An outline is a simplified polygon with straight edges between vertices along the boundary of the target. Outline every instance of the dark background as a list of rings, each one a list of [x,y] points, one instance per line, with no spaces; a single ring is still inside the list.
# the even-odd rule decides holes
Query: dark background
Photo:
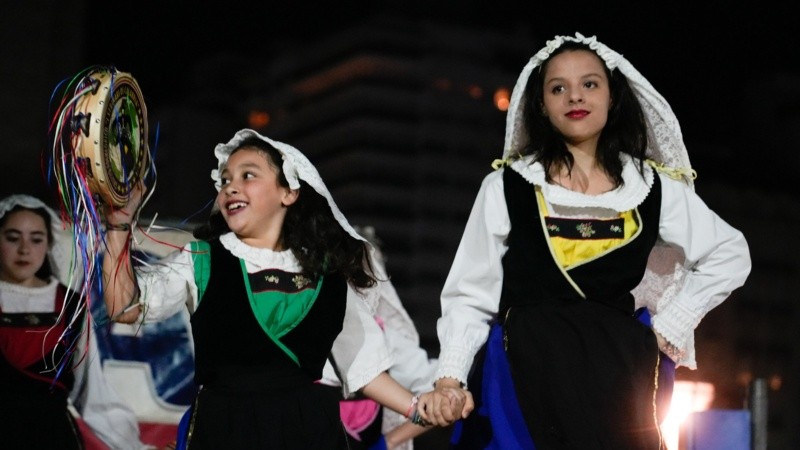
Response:
[[[421,1],[259,2],[225,1],[206,6],[201,2],[173,1],[124,3],[93,0],[56,2],[0,0],[0,106],[3,112],[0,130],[5,145],[0,154],[0,196],[23,191],[46,198],[54,193],[43,179],[41,158],[47,146],[50,95],[57,83],[92,64],[112,65],[135,76],[144,93],[152,128],[166,113],[190,111],[180,129],[169,129],[193,144],[189,154],[198,156],[197,170],[183,171],[172,163],[160,168],[182,174],[173,185],[189,179],[206,190],[184,200],[183,210],[156,211],[160,218],[186,219],[214,195],[206,171],[211,169],[213,144],[226,141],[243,125],[221,106],[243,97],[242,90],[272,57],[297,49],[297,59],[304,58],[303,45],[325,41],[330,34],[361,24],[374,15],[388,15],[479,30],[494,29],[519,36],[521,42],[534,42],[525,58],[497,60],[517,74],[530,56],[555,34],[591,34],[626,57],[668,101],[679,118],[693,167],[698,171],[697,190],[710,206],[746,234],[754,261],[754,271],[738,295],[709,314],[698,331],[700,370],[679,372],[680,376],[702,379],[717,369],[726,380],[744,375],[774,377],[784,384],[771,392],[773,449],[797,448],[799,411],[800,330],[800,263],[797,258],[800,207],[794,186],[800,161],[800,39],[796,17],[788,3],[765,2],[701,4],[697,2],[603,2]],[[429,304],[410,312],[434,321],[439,309]],[[738,400],[749,378],[744,377],[733,396]],[[435,340],[432,326],[420,330]],[[157,194],[170,197],[171,191],[162,188]],[[224,100],[209,102],[210,92]]]
[[[159,7],[146,4],[136,8],[114,2],[88,1],[84,64],[110,63],[136,74],[151,109],[192,96],[193,80],[184,78],[192,62],[214,54],[245,56],[257,62],[286,41],[311,42],[325,38],[328,33],[357,24],[374,13],[391,14],[483,29],[495,28],[535,37],[540,43],[556,34],[596,35],[600,41],[624,55],[668,100],[679,118],[693,163],[702,177],[735,176],[763,187],[790,188],[785,179],[792,177],[778,161],[784,155],[797,164],[799,158],[780,134],[798,122],[800,93],[791,83],[783,87],[775,77],[800,73],[800,38],[795,31],[795,16],[776,2],[747,2],[739,5],[696,2],[611,2],[413,1],[393,2],[365,1],[319,2],[225,2],[214,7],[202,7],[186,2],[164,2]],[[745,106],[751,102],[767,102],[777,110],[773,116],[756,115]],[[691,152],[693,141],[711,145],[723,154]],[[231,67],[230,77],[249,70],[245,67]]]
[[[43,195],[40,170],[41,150],[46,148],[49,96],[58,82],[91,65],[106,64],[136,75],[154,120],[163,106],[190,105],[200,85],[216,84],[221,92],[236,96],[237,81],[282,49],[325,40],[330,33],[362,23],[375,13],[482,29],[497,29],[516,34],[527,41],[540,43],[556,34],[596,35],[601,42],[625,55],[669,102],[680,120],[693,165],[702,179],[733,178],[752,186],[789,191],[800,158],[794,144],[800,124],[800,90],[796,78],[800,72],[800,43],[795,16],[784,3],[774,1],[734,4],[690,2],[647,2],[423,1],[251,2],[232,0],[208,6],[186,1],[113,2],[94,0],[59,2],[33,0],[23,3],[3,1],[0,17],[0,80],[3,86],[2,104],[6,116],[0,129],[11,142],[1,164],[19,169],[0,181],[0,191],[12,191],[16,186]],[[196,67],[213,59],[232,62],[227,74]],[[503,63],[521,69],[525,59]]]

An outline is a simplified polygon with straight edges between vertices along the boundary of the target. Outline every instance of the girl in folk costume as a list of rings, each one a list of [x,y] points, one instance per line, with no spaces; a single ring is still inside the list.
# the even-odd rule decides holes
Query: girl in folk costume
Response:
[[[372,268],[369,244],[352,228],[336,205],[315,168],[299,150],[245,129],[214,150],[220,164],[211,174],[219,193],[209,222],[194,232],[201,241],[193,241],[155,265],[133,268],[128,253],[130,221],[135,217],[143,192],[136,187],[126,207],[108,213],[107,253],[104,258],[105,298],[109,314],[118,321],[157,320],[170,316],[184,306],[190,309],[195,356],[195,381],[201,387],[193,406],[186,436],[179,436],[179,443],[191,450],[229,448],[290,449],[346,449],[347,439],[339,417],[338,393],[318,382],[329,354],[338,362],[345,396],[359,390],[396,410],[406,412],[413,396],[384,373],[392,362],[371,311],[385,276]]]
[[[137,449],[145,447],[139,439],[138,424],[134,413],[120,398],[103,376],[95,335],[88,327],[87,311],[81,311],[73,275],[79,269],[70,263],[73,244],[72,233],[63,230],[59,219],[51,209],[35,197],[17,194],[0,200],[0,381],[0,402],[4,412],[0,427],[0,440],[2,448],[47,449],[82,449],[97,437],[110,449]],[[83,434],[82,423],[94,434]],[[74,406],[79,416],[73,417],[70,406]]]
[[[389,352],[392,358],[392,363],[388,370],[388,374],[401,385],[415,394],[420,394],[430,391],[437,360],[428,358],[427,351],[420,346],[420,340],[417,328],[405,308],[391,281],[385,279],[382,283],[375,311],[375,318],[383,333],[385,351]],[[340,403],[340,411],[343,423],[347,432],[352,438],[351,449],[387,450],[412,450],[414,446],[414,439],[430,429],[413,423],[403,416],[407,412],[398,412],[388,408],[382,408],[380,402],[362,397],[343,399]],[[366,227],[356,227],[357,231],[371,243],[374,257],[372,263],[381,273],[385,273],[385,259],[379,245],[379,241],[372,226]],[[332,386],[341,385],[334,361],[330,361],[324,368],[322,382]]]
[[[480,409],[459,426],[453,438],[458,448],[621,449],[664,449],[658,425],[671,384],[668,363],[695,368],[693,331],[705,315],[743,284],[752,266],[744,236],[709,209],[693,190],[693,175],[677,120],[668,104],[627,60],[592,37],[557,36],[531,58],[518,79],[508,112],[504,157],[482,184],[441,296],[442,314],[437,327],[441,345],[436,389],[469,384]],[[651,322],[637,320],[637,310],[646,306]]]

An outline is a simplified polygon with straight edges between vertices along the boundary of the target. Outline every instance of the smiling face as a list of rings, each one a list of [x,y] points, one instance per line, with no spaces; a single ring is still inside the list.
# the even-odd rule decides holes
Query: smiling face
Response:
[[[568,50],[554,56],[547,63],[543,79],[543,113],[547,115],[551,123],[564,137],[569,147],[580,147],[594,151],[601,133],[606,124],[611,103],[609,80],[602,60],[593,52],[586,50]]]
[[[251,147],[245,147],[232,153],[221,173],[221,188],[217,197],[217,205],[229,228],[244,242],[251,246],[276,250],[280,250],[280,238],[287,207],[294,203],[299,193],[280,184],[278,168],[264,151]]]
[[[0,279],[7,282],[31,287],[44,285],[45,281],[36,277],[36,272],[44,265],[49,247],[47,225],[43,217],[32,211],[23,209],[8,213],[0,230]]]

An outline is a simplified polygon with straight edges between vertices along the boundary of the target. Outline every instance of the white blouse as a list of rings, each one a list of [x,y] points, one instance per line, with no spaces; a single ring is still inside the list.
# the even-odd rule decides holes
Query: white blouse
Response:
[[[677,363],[695,369],[693,340],[694,330],[706,313],[726,299],[732,291],[743,284],[751,268],[749,250],[743,234],[726,223],[703,202],[689,186],[658,172],[663,187],[658,238],[666,244],[681,249],[685,256],[684,267],[688,270],[674,298],[662,300],[651,311],[653,327],[672,344],[685,351],[685,357]],[[490,321],[498,312],[503,279],[502,257],[508,249],[505,242],[511,227],[504,195],[502,170],[497,170],[484,178],[471,212],[441,296],[442,316],[436,325],[441,347],[435,378],[450,377],[465,383],[475,354],[487,339]],[[529,156],[510,165],[529,182],[541,186],[550,216],[560,217],[609,218],[636,207],[647,197],[653,182],[654,170],[646,164],[643,178],[630,158],[623,158],[623,187],[598,195],[587,195],[545,182],[544,169],[540,163],[530,164]],[[637,297],[637,305],[649,303]]]
[[[375,305],[385,285],[380,281],[377,285],[360,293],[348,285],[347,300],[343,330],[334,342],[332,351],[341,372],[345,379],[342,384],[343,394],[347,397],[359,390],[392,365],[393,361],[382,331],[374,319],[371,305]],[[140,317],[140,321],[152,322],[166,319],[179,312],[184,306],[194,313],[198,303],[198,290],[195,281],[190,243],[182,249],[171,253],[157,262],[137,269],[137,281],[140,291],[140,299],[144,307],[144,314]],[[219,238],[222,245],[235,256],[244,260],[248,274],[268,269],[276,269],[297,273],[302,270],[298,261],[290,250],[281,251],[252,247],[239,240],[233,233],[226,233]]]
[[[122,399],[108,382],[103,373],[95,332],[81,333],[80,340],[75,346],[76,353],[73,358],[73,372],[75,379],[73,387],[69,394],[70,402],[95,434],[110,448],[126,450],[153,448],[142,443],[139,438],[139,426],[134,411]],[[55,301],[58,283],[54,277],[47,285],[40,287],[28,287],[6,282],[0,280],[0,307],[4,313],[20,313],[27,312],[44,313],[55,312]],[[88,346],[86,340],[89,335]]]

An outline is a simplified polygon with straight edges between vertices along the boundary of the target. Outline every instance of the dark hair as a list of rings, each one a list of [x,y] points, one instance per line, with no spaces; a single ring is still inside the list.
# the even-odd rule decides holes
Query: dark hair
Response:
[[[608,114],[608,120],[599,138],[596,157],[599,163],[607,172],[617,186],[624,184],[622,176],[622,164],[619,157],[619,153],[626,153],[637,159],[639,172],[643,173],[644,160],[647,147],[647,127],[641,106],[629,85],[626,77],[618,70],[611,71],[601,59],[606,75],[609,80],[612,104]],[[600,57],[585,44],[573,42],[565,42],[549,56],[550,57],[531,73],[524,94],[524,125],[529,137],[529,141],[520,153],[524,155],[531,155],[545,167],[546,181],[551,181],[550,175],[552,167],[562,165],[571,170],[574,161],[566,146],[563,137],[551,124],[548,118],[541,112],[543,104],[544,77],[549,63],[555,55],[568,51],[587,50]]]
[[[43,208],[30,208],[20,205],[16,205],[4,215],[0,219],[0,228],[5,226],[10,216],[15,213],[21,211],[29,211],[41,217],[44,221],[47,235],[48,249],[52,248],[54,241],[51,216],[47,210]],[[53,273],[51,266],[47,257],[46,256],[44,262],[34,275],[43,280],[48,280]]]
[[[283,248],[292,250],[306,274],[315,277],[327,273],[340,272],[354,287],[363,288],[373,286],[376,282],[368,255],[368,248],[365,242],[352,237],[344,230],[333,215],[326,199],[301,179],[298,199],[288,207],[280,237]],[[288,188],[289,184],[279,163],[282,159],[281,153],[266,142],[256,137],[244,139],[231,153],[244,149],[254,149],[264,154],[268,162],[277,170],[279,185]],[[208,221],[193,231],[194,237],[206,240],[218,237],[224,233],[230,231],[220,211],[212,211]]]

